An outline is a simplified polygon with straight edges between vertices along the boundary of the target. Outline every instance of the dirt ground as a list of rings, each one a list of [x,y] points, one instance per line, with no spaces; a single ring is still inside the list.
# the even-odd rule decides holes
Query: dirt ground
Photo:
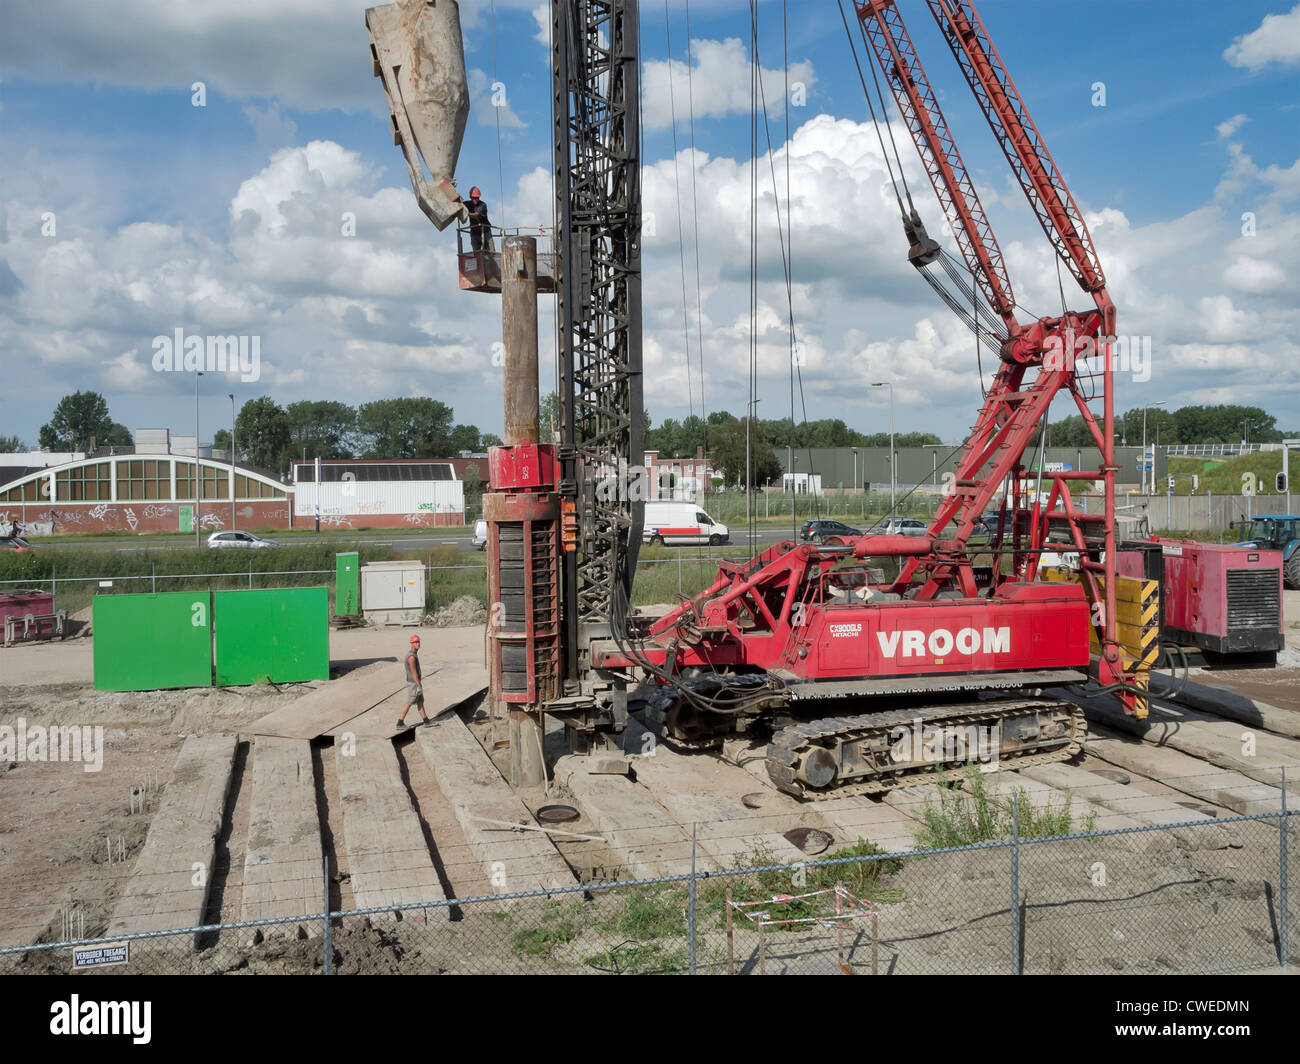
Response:
[[[127,879],[150,826],[160,790],[166,788],[177,753],[188,735],[218,732],[240,733],[247,725],[314,688],[312,684],[179,690],[131,693],[94,691],[92,684],[92,642],[77,637],[67,641],[0,648],[0,723],[47,727],[54,724],[104,727],[104,756],[101,770],[87,773],[81,763],[11,761],[0,765],[0,946],[60,939],[65,911],[73,913],[74,931],[90,937],[106,931],[112,905]],[[209,919],[238,920],[251,791],[242,769],[250,753],[246,738],[238,750],[224,833],[218,841]],[[334,675],[376,660],[390,660],[396,674],[413,628],[331,631],[331,662]],[[461,892],[485,893],[482,874],[474,876],[458,826],[432,778],[422,779],[416,793],[426,795],[431,809],[420,811],[446,845]],[[482,653],[483,629],[422,629],[425,672],[440,664],[469,660]],[[342,868],[340,902],[351,904],[346,867]],[[149,794],[141,812],[130,791],[143,787]],[[409,760],[417,774],[428,771],[421,757]],[[327,747],[320,755],[328,761],[333,752]]]
[[[88,938],[102,933],[141,846],[181,745],[188,734],[235,732],[305,693],[311,685],[135,693],[96,692],[91,685],[91,643],[85,639],[0,650],[0,721],[103,725],[106,749],[102,772],[87,773],[74,763],[0,763],[0,945],[59,940],[67,910]],[[1276,965],[1278,830],[1270,823],[1238,825],[1236,845],[1219,850],[1142,852],[1121,838],[1038,844],[1020,852],[1020,907],[1024,970],[1040,972],[1185,972]],[[653,888],[634,897],[630,889],[516,903],[457,906],[451,923],[346,918],[332,930],[334,968],[340,972],[575,972],[681,970],[685,954],[682,888]],[[909,858],[880,881],[878,962],[883,972],[1007,971],[1013,918],[1008,850]],[[206,938],[196,952],[184,943],[141,944],[137,970],[247,974],[319,971],[324,964],[320,927],[304,927],[289,937],[232,931]],[[399,742],[399,758],[447,896],[463,898],[492,893],[425,761]],[[250,794],[245,734],[218,851],[208,920],[239,919]],[[766,936],[767,971],[833,971],[839,958],[839,934],[815,926]],[[331,632],[331,656],[336,671],[388,659],[395,673],[412,629]],[[316,751],[326,849],[339,856],[331,906],[352,906],[345,849],[331,840],[342,831],[333,750],[324,745]],[[1300,668],[1207,672],[1199,677],[1296,710]],[[628,877],[616,854],[603,844],[561,839],[556,843],[583,883],[606,882]],[[483,628],[421,629],[426,665],[480,659]],[[701,917],[700,958],[707,971],[725,966],[726,942],[716,882]],[[471,729],[501,770],[505,768],[505,725],[482,706],[465,713]],[[67,951],[23,954],[0,963],[0,972],[68,971]],[[741,970],[758,971],[760,946],[754,928],[741,923],[732,944]],[[847,934],[848,961],[858,972],[870,969],[870,937],[861,926]],[[532,808],[573,798],[554,786],[519,795]],[[1190,799],[1160,782],[1134,779],[1134,785],[1179,802]],[[130,791],[143,785],[151,795],[143,812],[129,813]],[[1300,926],[1300,891],[1291,889],[1291,926]],[[1292,867],[1300,867],[1300,824],[1291,838]],[[595,830],[586,815],[566,827],[582,835]],[[1300,616],[1300,601],[1288,593],[1290,616]]]

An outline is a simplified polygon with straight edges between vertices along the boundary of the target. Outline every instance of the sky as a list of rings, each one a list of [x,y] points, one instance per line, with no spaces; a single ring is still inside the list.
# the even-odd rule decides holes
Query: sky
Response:
[[[193,433],[193,375],[154,368],[157,336],[257,336],[261,357],[256,380],[208,375],[199,381],[202,436],[229,424],[231,404],[269,395],[279,402],[432,396],[452,405],[457,421],[501,433],[500,298],[458,289],[453,232],[438,233],[418,210],[369,59],[363,4],[345,0],[100,0],[20,0],[8,6],[0,54],[0,431],[33,445],[61,396],[83,388],[103,392],[118,423]],[[795,417],[837,417],[863,432],[887,430],[892,391],[896,426],[959,440],[974,421],[981,393],[973,339],[909,265],[884,159],[834,2],[758,3],[759,55],[769,115],[758,153],[759,197],[751,204],[749,3],[730,0],[673,1],[642,6],[645,400],[654,422],[723,408],[742,415],[748,398],[750,214],[758,230],[758,416],[791,414],[789,316],[778,216],[789,223],[790,294],[803,384]],[[1284,429],[1300,429],[1300,9],[1282,0],[1091,0],[1082,19],[1075,6],[1038,0],[982,0],[981,15],[1089,225],[1118,311],[1118,333],[1149,353],[1117,374],[1117,407],[1230,402],[1264,406]],[[463,0],[460,7],[472,103],[456,176],[462,189],[479,184],[497,225],[548,227],[552,216],[549,7],[534,0]],[[1058,274],[1049,248],[922,0],[899,4],[1001,245],[1024,316],[1059,312]],[[896,113],[894,131],[918,210],[941,240],[943,217]],[[541,298],[542,388],[554,382],[554,299]],[[1092,303],[1064,274],[1069,306]]]

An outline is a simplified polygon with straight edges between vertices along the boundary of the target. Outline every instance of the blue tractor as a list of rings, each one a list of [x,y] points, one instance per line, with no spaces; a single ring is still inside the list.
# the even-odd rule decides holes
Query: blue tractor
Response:
[[[1292,589],[1300,589],[1300,516],[1275,515],[1254,517],[1248,521],[1235,522],[1232,527],[1245,532],[1241,545],[1283,551],[1283,572],[1285,587]]]

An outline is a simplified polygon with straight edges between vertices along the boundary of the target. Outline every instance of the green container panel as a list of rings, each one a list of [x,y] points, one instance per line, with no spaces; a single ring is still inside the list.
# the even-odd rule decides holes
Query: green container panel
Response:
[[[221,686],[277,682],[298,682],[329,678],[328,609],[328,590],[322,587],[224,591],[213,592],[213,609],[216,683]]]
[[[127,691],[212,685],[212,611],[211,592],[204,591],[94,596],[92,613],[94,686],[96,690]]]
[[[340,616],[360,614],[359,593],[359,552],[337,553],[336,561],[335,615]]]

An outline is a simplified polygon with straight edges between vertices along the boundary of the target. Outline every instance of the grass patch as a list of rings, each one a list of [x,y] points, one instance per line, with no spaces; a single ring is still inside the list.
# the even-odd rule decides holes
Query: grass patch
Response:
[[[586,913],[586,906],[582,901],[571,902],[567,906],[556,900],[549,900],[538,925],[518,931],[513,935],[512,944],[516,951],[531,956],[549,955],[557,946],[569,943],[581,934]]]
[[[605,949],[584,959],[584,964],[596,970],[610,974],[647,975],[665,974],[684,974],[689,966],[689,952],[686,946],[668,949],[658,943],[628,941]]]
[[[918,849],[937,849],[962,846],[1011,838],[1016,828],[1013,802],[1018,809],[1019,833],[1020,838],[1045,838],[1096,830],[1096,813],[1089,812],[1077,825],[1072,808],[1072,793],[1067,789],[1060,804],[1053,800],[1037,808],[1022,787],[1006,795],[988,784],[989,776],[971,765],[963,773],[963,788],[948,785],[953,782],[943,770],[939,770],[940,799],[937,807],[928,796],[920,815],[922,826],[913,833]]]
[[[266,550],[179,549],[115,551],[69,548],[0,554],[0,581],[21,581],[20,585],[0,583],[0,591],[25,588],[56,589],[57,608],[75,612],[89,604],[93,595],[100,593],[96,580],[113,580],[113,593],[136,593],[278,587],[329,586],[332,607],[337,553],[356,550],[362,562],[388,560],[392,556],[390,547],[372,544],[317,544],[284,545]]]
[[[1242,493],[1243,475],[1249,474],[1255,477],[1257,488],[1256,511],[1260,513],[1281,512],[1281,508],[1270,510],[1271,502],[1262,496],[1272,493],[1276,476],[1282,467],[1282,451],[1253,452],[1238,456],[1208,457],[1173,456],[1168,459],[1169,473],[1175,476],[1175,494],[1186,495],[1192,492],[1191,474],[1198,477],[1197,495],[1205,495],[1207,491],[1237,496]],[[1158,487],[1162,494],[1165,486],[1162,482]],[[1285,506],[1284,498],[1279,502]]]
[[[903,890],[887,885],[885,879],[901,870],[903,862],[898,858],[883,858],[885,851],[873,843],[859,838],[854,844],[817,856],[816,861],[852,858],[881,858],[877,860],[858,860],[832,865],[808,864],[807,868],[798,865],[756,873],[732,881],[732,898],[736,901],[759,901],[781,894],[809,893],[841,886],[857,897],[878,904],[893,904],[903,900]],[[827,907],[802,900],[774,903],[768,910],[777,920],[803,918],[819,914],[826,915]],[[779,863],[761,843],[753,854],[744,858],[744,865],[766,865]],[[801,925],[787,925],[773,930],[801,930]]]

